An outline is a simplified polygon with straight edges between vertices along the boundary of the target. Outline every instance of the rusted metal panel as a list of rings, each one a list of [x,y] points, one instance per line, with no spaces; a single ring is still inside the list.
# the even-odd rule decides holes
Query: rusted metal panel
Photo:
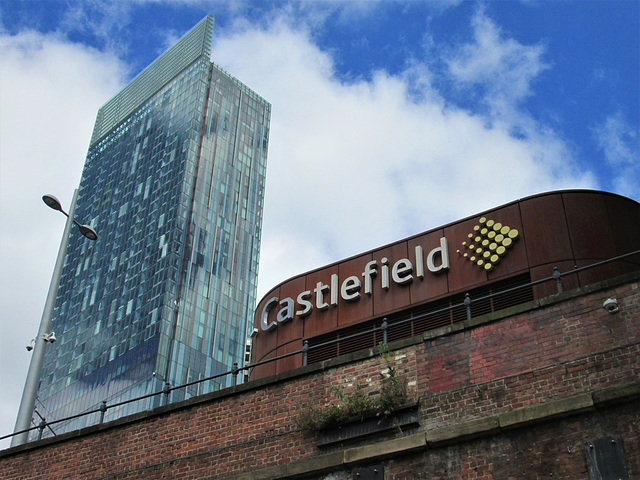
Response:
[[[616,250],[605,202],[603,195],[595,193],[571,192],[562,194],[573,255],[577,259],[589,259],[598,260],[616,257]]]
[[[373,284],[373,289],[374,315],[381,316],[389,313],[389,312],[407,305],[410,303],[409,288],[409,284],[395,284],[391,278],[394,262],[408,258],[407,246],[407,242],[400,242],[374,252],[373,255],[374,259],[378,259],[378,263],[380,264],[379,271]],[[383,288],[385,269],[387,270],[387,289]],[[385,266],[385,259],[387,263]]]
[[[555,262],[567,261],[573,258],[572,253],[569,233],[561,195],[545,195],[529,199],[520,203],[523,226],[523,236],[527,246],[527,252],[530,266],[534,267]]]
[[[278,360],[276,366],[276,373],[279,373],[301,367],[303,366],[303,357],[301,353],[300,354],[289,356]],[[277,356],[279,357],[302,349],[302,343],[298,340],[278,347],[277,352]]]
[[[429,271],[425,271],[424,275],[427,280],[416,280],[411,283],[409,287],[411,304],[416,304],[448,294],[448,289],[447,272],[443,271],[435,275],[431,275]],[[426,264],[427,255],[434,249],[439,247],[441,238],[444,237],[444,231],[440,229],[408,240],[407,245],[409,255],[416,255],[416,247],[421,247],[422,253],[422,265]],[[453,256],[450,247],[450,257]]]
[[[282,345],[302,337],[303,333],[303,323],[294,315],[293,319],[284,323],[280,323],[276,329],[277,337],[277,344]],[[280,290],[279,297],[281,300],[285,298],[295,298],[299,293],[306,290],[306,276],[296,278],[289,282],[283,284]]]
[[[338,314],[337,307],[330,305],[330,297],[330,291],[326,289],[322,296],[324,302],[329,305],[325,310],[317,308],[317,295],[318,284],[330,286],[332,274],[338,275],[339,270],[337,264],[320,270],[314,271],[307,275],[307,291],[311,291],[311,302],[313,305],[313,310],[311,314],[304,318],[304,335],[307,337],[316,335],[330,331],[338,327]],[[298,319],[293,321],[300,321],[299,317]]]

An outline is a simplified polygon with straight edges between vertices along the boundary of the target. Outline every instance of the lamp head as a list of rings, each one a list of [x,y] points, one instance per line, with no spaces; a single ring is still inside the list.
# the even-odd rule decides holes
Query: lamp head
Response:
[[[42,199],[46,205],[53,209],[58,211],[62,211],[62,207],[60,202],[55,196],[50,194],[45,194],[47,195],[43,195]]]
[[[94,229],[87,225],[84,225],[78,224],[78,228],[79,230],[82,234],[84,236],[90,240],[94,241],[98,238],[97,234]]]

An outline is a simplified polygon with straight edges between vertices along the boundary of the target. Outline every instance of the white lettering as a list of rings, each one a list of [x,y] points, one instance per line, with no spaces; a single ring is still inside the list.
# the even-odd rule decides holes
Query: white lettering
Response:
[[[411,274],[413,270],[413,267],[409,259],[399,259],[394,265],[392,269],[392,279],[398,284],[402,284],[413,281],[413,277]]]
[[[288,297],[280,302],[281,309],[278,311],[277,320],[280,323],[284,323],[293,319],[294,309],[295,307],[293,299]]]
[[[425,257],[422,245],[415,245],[415,263],[407,258],[399,259],[390,267],[388,257],[383,257],[380,261],[380,269],[378,273],[378,260],[370,260],[365,265],[361,280],[359,276],[349,276],[340,284],[339,274],[331,274],[329,285],[319,281],[314,289],[301,292],[295,301],[291,298],[286,298],[280,301],[276,321],[269,323],[269,312],[278,302],[278,297],[273,297],[266,302],[261,315],[261,327],[262,331],[268,331],[276,327],[278,323],[284,323],[292,320],[294,316],[305,317],[313,312],[314,306],[312,298],[315,292],[315,307],[319,310],[326,310],[331,306],[337,307],[341,299],[348,302],[356,301],[361,297],[362,291],[370,297],[373,293],[373,279],[380,273],[381,288],[388,291],[390,287],[390,276],[394,283],[400,285],[412,282],[415,277],[423,280],[425,276],[425,259],[428,270],[433,273],[449,270],[450,266],[447,240],[444,236],[440,240],[440,246],[433,249]]]
[[[388,260],[385,256],[381,261],[382,268],[381,269],[382,278],[381,279],[381,285],[384,290],[388,290],[389,288],[389,273]]]
[[[415,248],[415,259],[416,273],[416,277],[422,279],[424,278],[424,262],[423,251],[422,246],[418,245]]]
[[[358,299],[360,295],[361,282],[357,276],[349,276],[343,283],[341,289],[341,295],[344,300],[348,301],[352,301]]]
[[[372,260],[365,265],[365,269],[362,275],[364,279],[364,290],[365,294],[370,295],[372,294],[372,277],[377,274],[376,266],[377,267],[377,260]]]
[[[332,274],[331,279],[331,288],[330,297],[331,305],[333,306],[337,306],[338,304],[338,295],[339,295],[338,291],[339,279],[337,274]]]
[[[308,315],[312,312],[313,306],[309,299],[311,296],[312,291],[304,291],[299,294],[297,298],[298,304],[304,307],[303,309],[296,311],[296,315],[303,317]]]
[[[261,319],[261,327],[264,332],[270,330],[276,326],[275,322],[268,323],[268,314],[270,309],[272,305],[278,302],[278,297],[272,297],[265,305],[262,312]]]
[[[445,237],[440,238],[440,247],[436,247],[428,254],[427,259],[427,266],[429,270],[434,273],[438,272],[442,270],[449,271],[449,258],[447,241]],[[434,258],[436,254],[440,254],[441,260],[441,265],[435,267]]]
[[[328,308],[329,304],[324,301],[324,297],[323,292],[329,290],[329,286],[322,283],[323,282],[318,282],[316,288],[313,290],[316,294],[316,307],[320,310],[324,310]]]

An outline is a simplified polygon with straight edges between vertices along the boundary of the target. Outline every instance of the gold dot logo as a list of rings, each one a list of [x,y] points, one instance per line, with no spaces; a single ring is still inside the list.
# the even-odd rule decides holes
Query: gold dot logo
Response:
[[[476,225],[473,226],[473,231],[467,235],[467,239],[461,243],[463,249],[456,252],[468,260],[478,267],[488,272],[493,270],[507,254],[510,249],[519,236],[518,230],[502,223],[486,217],[481,217]]]

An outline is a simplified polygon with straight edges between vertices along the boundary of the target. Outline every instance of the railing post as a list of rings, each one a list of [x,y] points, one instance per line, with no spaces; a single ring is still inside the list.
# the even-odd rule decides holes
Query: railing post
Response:
[[[303,366],[306,366],[308,363],[308,352],[309,348],[308,341],[306,340],[304,340],[302,349],[303,355]]]
[[[47,424],[45,419],[43,417],[38,427],[39,432],[38,433],[38,440],[41,440],[42,438],[43,432],[46,427]]]
[[[164,388],[163,387],[163,391],[165,398],[165,405],[168,405],[169,401],[169,396],[171,392],[171,387],[169,382],[166,382]]]
[[[232,373],[232,383],[234,387],[237,385],[238,368],[238,364],[237,362],[233,362],[231,373]]]
[[[557,290],[558,294],[563,292],[562,288],[561,279],[561,275],[559,269],[556,267],[554,267],[553,272],[553,278],[555,279],[556,283]]]
[[[382,328],[383,336],[383,344],[386,345],[387,345],[388,341],[388,324],[386,316],[383,320],[381,327]]]
[[[99,423],[102,424],[104,420],[105,414],[107,410],[107,401],[105,400],[104,399],[102,403],[100,406],[100,418]]]
[[[472,316],[471,315],[471,299],[469,293],[465,293],[464,304],[466,307],[466,312],[467,320],[471,320]]]

